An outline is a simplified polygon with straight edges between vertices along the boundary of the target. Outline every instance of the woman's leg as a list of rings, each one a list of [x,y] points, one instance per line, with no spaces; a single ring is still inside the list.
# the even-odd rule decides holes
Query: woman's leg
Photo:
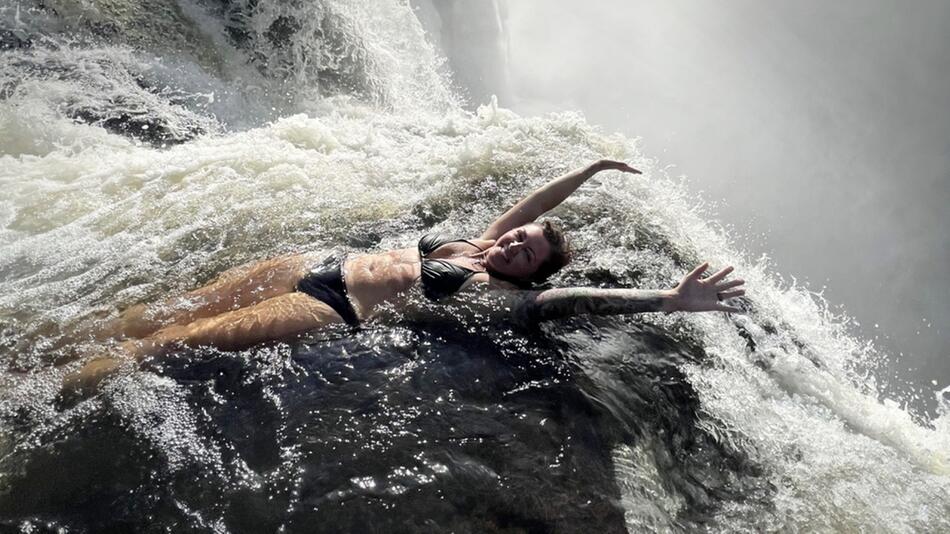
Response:
[[[140,304],[127,309],[107,327],[108,336],[143,338],[169,325],[184,325],[201,318],[211,317],[256,304],[276,296],[294,292],[296,284],[317,259],[311,253],[284,256],[233,268],[221,274],[210,284],[182,295],[149,304]]]
[[[270,298],[260,303],[211,317],[198,319],[186,325],[173,325],[160,330],[140,342],[132,341],[126,344],[143,346],[136,355],[140,357],[162,353],[169,345],[180,344],[191,347],[212,346],[225,351],[241,350],[263,342],[283,339],[334,323],[342,323],[343,319],[329,305],[306,294],[295,292]]]
[[[63,390],[71,395],[91,390],[103,379],[122,365],[123,360],[133,359],[139,361],[149,356],[160,356],[176,345],[183,345],[191,347],[211,346],[224,350],[241,350],[263,342],[284,339],[319,327],[344,321],[329,305],[308,295],[296,292],[271,298],[250,306],[211,317],[196,320],[186,325],[175,325],[164,328],[141,340],[132,340],[122,343],[122,354],[93,360],[85,364],[78,372],[66,377]]]

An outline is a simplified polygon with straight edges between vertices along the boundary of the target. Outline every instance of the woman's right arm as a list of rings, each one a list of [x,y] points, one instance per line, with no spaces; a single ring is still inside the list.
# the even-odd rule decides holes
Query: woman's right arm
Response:
[[[600,160],[585,167],[579,168],[551,181],[520,201],[495,220],[482,235],[480,239],[495,239],[512,229],[533,222],[539,217],[559,205],[585,182],[599,172],[609,170],[616,170],[627,173],[642,174],[639,170],[633,168],[623,162],[608,160]]]
[[[573,287],[528,292],[515,311],[517,315],[530,321],[542,321],[578,315],[613,315],[651,312],[698,311],[718,311],[742,313],[742,309],[721,303],[726,299],[744,295],[744,289],[737,289],[745,282],[741,280],[722,281],[733,269],[728,267],[705,279],[699,278],[708,267],[708,263],[704,263],[685,276],[675,288],[666,290],[612,289]]]

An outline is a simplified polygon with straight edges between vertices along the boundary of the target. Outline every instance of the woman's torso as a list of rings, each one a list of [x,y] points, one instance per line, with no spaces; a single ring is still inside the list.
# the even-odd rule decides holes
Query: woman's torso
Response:
[[[397,303],[400,299],[408,296],[410,291],[420,291],[419,284],[421,276],[422,265],[419,248],[406,248],[381,253],[347,257],[343,267],[345,284],[350,300],[361,319],[371,318],[379,306],[385,303]],[[470,256],[491,246],[494,241],[476,239],[469,242],[463,241],[448,242],[438,247],[426,256],[426,260],[446,260],[461,267],[477,272],[482,271]]]

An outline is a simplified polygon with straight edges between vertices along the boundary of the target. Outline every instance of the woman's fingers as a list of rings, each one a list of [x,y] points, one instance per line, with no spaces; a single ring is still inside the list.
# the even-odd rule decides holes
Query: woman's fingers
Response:
[[[642,173],[639,169],[634,168],[627,164],[622,164],[620,170],[627,172],[629,172],[635,174],[642,174]]]
[[[724,304],[722,301],[728,299],[745,295],[745,289],[738,288],[746,282],[740,279],[723,282],[721,281],[735,269],[731,266],[724,268],[707,278],[701,280],[701,276],[708,268],[710,263],[704,262],[686,275],[678,288],[689,303],[685,309],[691,309],[695,311],[721,311],[731,313],[746,313],[740,308]]]
[[[724,300],[735,297],[742,296],[746,293],[744,289],[739,289],[737,290],[719,292],[718,295],[720,300]]]
[[[732,313],[745,313],[745,311],[737,307],[733,306],[725,305],[720,303],[715,306],[715,311],[720,311]]]
[[[693,280],[698,279],[701,274],[708,268],[709,264],[708,262],[704,262],[695,268],[689,273],[684,277],[689,280]]]
[[[703,281],[712,284],[716,284],[724,278],[735,269],[731,265],[719,271]]]
[[[744,280],[740,279],[728,281],[716,285],[715,289],[720,292],[739,286],[744,285]]]
[[[601,160],[600,165],[605,169],[609,169],[636,174],[642,174],[642,172],[626,163],[621,161],[607,160]]]

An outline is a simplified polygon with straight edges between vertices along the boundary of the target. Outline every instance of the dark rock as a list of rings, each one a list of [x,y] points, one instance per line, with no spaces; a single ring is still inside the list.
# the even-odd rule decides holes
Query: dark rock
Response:
[[[32,48],[33,44],[32,40],[28,37],[24,36],[22,37],[17,35],[14,31],[5,29],[0,29],[0,50],[6,50]]]

